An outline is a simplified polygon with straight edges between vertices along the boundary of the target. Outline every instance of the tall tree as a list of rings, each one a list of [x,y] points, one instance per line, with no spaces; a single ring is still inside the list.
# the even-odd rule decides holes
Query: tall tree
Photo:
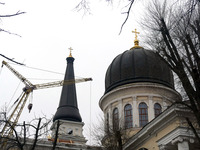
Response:
[[[156,52],[170,67],[173,71],[178,77],[187,96],[187,99],[184,99],[183,104],[190,108],[196,118],[199,128],[200,126],[200,0],[185,0],[171,1],[168,4],[166,0],[164,0],[162,4],[155,0],[153,0],[151,4],[148,8],[144,20],[146,21],[141,23],[147,31],[146,36],[147,36],[146,41],[149,46],[156,51]],[[185,104],[185,100],[189,100],[189,105]]]

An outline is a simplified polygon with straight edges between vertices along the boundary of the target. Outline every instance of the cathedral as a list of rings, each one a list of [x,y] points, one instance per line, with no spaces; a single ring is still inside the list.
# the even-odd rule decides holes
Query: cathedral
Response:
[[[105,135],[102,141],[102,146],[88,146],[86,143],[87,141],[83,134],[83,129],[84,123],[79,112],[77,100],[75,83],[64,85],[63,84],[59,105],[53,119],[53,124],[51,128],[52,136],[45,140],[41,140],[37,142],[36,150],[45,150],[52,149],[52,145],[56,140],[56,145],[55,149],[64,150],[85,150],[89,149],[94,150],[103,149],[107,149],[106,145],[111,144],[110,138],[118,135],[115,135],[115,131],[120,131],[120,135],[115,144],[119,147],[109,147],[110,150],[193,150],[199,150],[200,147],[196,138],[192,130],[185,121],[185,117],[193,118],[192,113],[185,107],[176,102],[182,102],[182,96],[175,90],[173,73],[166,63],[154,52],[141,47],[137,38],[137,33],[135,30],[135,45],[131,48],[116,56],[108,67],[107,71],[105,74],[105,91],[104,93],[99,101],[99,105],[104,114]],[[72,56],[70,51],[70,55],[67,58],[67,66],[64,80],[74,80],[74,70],[73,63],[75,59]],[[24,149],[30,149],[33,142],[32,140],[28,140]],[[200,134],[200,130],[196,130],[198,134]]]
[[[107,149],[106,144],[110,143],[109,138],[114,135],[114,131],[121,131],[121,143],[117,141],[118,148],[112,147],[108,149],[115,150],[196,150],[200,149],[196,138],[193,132],[185,120],[185,116],[192,118],[193,116],[189,110],[183,106],[177,103],[182,101],[181,95],[175,90],[173,73],[166,63],[154,52],[141,47],[137,38],[137,33],[135,29],[135,35],[134,46],[115,57],[109,66],[105,75],[105,90],[104,94],[99,101],[99,105],[104,114],[105,136],[102,140],[102,147],[89,146],[85,145],[87,141],[82,133],[84,124],[79,112],[77,100],[75,83],[70,85],[63,85],[59,105],[53,119],[53,124],[51,128],[52,132],[52,136],[48,141],[54,141],[55,137],[57,140],[57,147],[61,146],[65,149]],[[64,80],[74,80],[74,70],[73,65],[74,59],[71,54],[67,58],[67,67]]]
[[[188,109],[178,103],[182,101],[181,95],[175,90],[173,73],[166,63],[154,52],[141,47],[137,38],[137,33],[135,29],[135,35],[134,46],[115,57],[109,66],[105,75],[105,90],[104,94],[99,101],[99,105],[104,114],[105,136],[102,140],[103,147],[89,147],[92,149],[107,149],[106,144],[110,144],[109,137],[115,136],[114,131],[121,131],[121,142],[117,141],[118,149],[129,150],[196,150],[200,149],[196,138],[193,132],[185,120],[185,116],[192,118],[193,116]],[[79,113],[76,96],[76,91],[75,84],[71,85],[64,85],[62,91],[59,106],[53,120],[54,122],[52,128],[52,137],[56,138],[56,127],[60,121],[59,134],[58,138],[60,143],[67,143],[85,145],[86,140],[82,133],[82,128],[84,124]],[[67,59],[67,67],[64,81],[65,80],[74,79],[73,63],[74,59],[71,55]],[[111,149],[116,150],[115,146],[110,148]]]

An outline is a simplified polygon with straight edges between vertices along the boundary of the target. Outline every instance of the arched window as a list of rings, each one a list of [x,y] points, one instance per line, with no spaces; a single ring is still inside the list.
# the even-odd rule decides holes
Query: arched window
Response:
[[[114,130],[118,130],[119,126],[119,115],[118,108],[115,108],[113,111],[113,128]]]
[[[124,113],[125,127],[127,129],[132,127],[133,126],[132,113],[132,106],[129,104],[127,104],[124,109]]]
[[[148,111],[146,103],[143,102],[139,104],[139,117],[140,127],[142,127],[148,123]]]
[[[161,105],[157,103],[155,103],[154,106],[154,112],[156,118],[162,111]]]

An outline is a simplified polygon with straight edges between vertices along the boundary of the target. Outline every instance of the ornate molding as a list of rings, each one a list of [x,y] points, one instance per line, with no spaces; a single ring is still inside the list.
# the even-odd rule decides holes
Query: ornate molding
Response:
[[[196,142],[195,141],[193,138],[189,137],[180,136],[176,138],[171,141],[172,144],[175,145],[178,143],[181,143],[185,141],[192,143]]]
[[[159,148],[159,150],[167,150],[168,147],[165,145],[160,145]]]

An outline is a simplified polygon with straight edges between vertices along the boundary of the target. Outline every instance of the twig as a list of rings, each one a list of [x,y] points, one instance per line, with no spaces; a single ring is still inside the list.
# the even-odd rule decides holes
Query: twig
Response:
[[[122,14],[126,13],[127,14],[126,18],[121,27],[119,34],[120,35],[122,31],[123,27],[127,21],[128,20],[130,11],[134,2],[134,0],[131,0],[130,5],[127,12],[125,12]]]
[[[0,19],[2,17],[11,17],[19,15],[26,13],[27,12],[22,12],[18,11],[17,13],[9,15],[0,15]]]
[[[41,120],[41,118],[39,118],[38,124],[36,130],[34,142],[32,148],[32,150],[34,150],[35,149],[38,138],[38,134],[40,126]]]
[[[9,31],[2,29],[0,29],[0,33],[1,31],[4,32],[5,32],[9,34],[15,35],[21,37],[21,36],[15,33],[13,33]]]
[[[90,9],[89,2],[86,0],[81,0],[78,4],[74,9],[75,10],[78,12],[82,10],[84,11],[83,17],[84,16],[87,14],[91,14]]]

